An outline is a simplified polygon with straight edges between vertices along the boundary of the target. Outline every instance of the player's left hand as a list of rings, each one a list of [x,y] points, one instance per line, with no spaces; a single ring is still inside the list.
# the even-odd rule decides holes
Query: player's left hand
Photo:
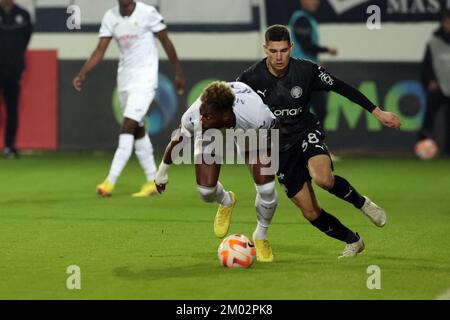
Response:
[[[401,124],[399,117],[395,114],[391,112],[382,111],[381,109],[377,107],[373,112],[373,115],[385,126],[391,128],[400,128]]]
[[[79,92],[81,92],[82,88],[82,84],[85,78],[85,76],[81,74],[77,74],[72,81],[72,85],[75,90]]]

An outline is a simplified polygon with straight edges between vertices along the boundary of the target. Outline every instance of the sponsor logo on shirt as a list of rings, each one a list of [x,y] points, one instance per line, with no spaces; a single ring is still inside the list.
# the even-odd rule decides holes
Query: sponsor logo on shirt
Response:
[[[320,71],[319,77],[322,82],[326,84],[331,86],[332,84],[333,86],[333,78],[328,74],[322,71]]]
[[[300,107],[296,109],[281,109],[275,110],[274,109],[273,114],[278,117],[281,116],[295,116],[301,113],[302,111],[302,107]]]

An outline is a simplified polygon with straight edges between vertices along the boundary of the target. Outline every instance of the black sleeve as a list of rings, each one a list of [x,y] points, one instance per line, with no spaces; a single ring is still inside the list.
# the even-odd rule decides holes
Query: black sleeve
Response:
[[[342,80],[326,72],[324,68],[313,63],[313,68],[311,86],[311,91],[332,91],[337,93],[345,97],[351,101],[359,105],[371,113],[376,107],[367,97],[358,90],[352,86],[348,84]]]
[[[421,78],[424,86],[427,87],[430,82],[437,79],[434,71],[432,63],[432,59],[430,47],[431,46],[427,45],[424,57],[421,66]]]
[[[305,53],[312,55],[316,55],[319,53],[327,52],[329,50],[325,47],[322,47],[313,43],[312,40],[312,27],[306,17],[301,17],[295,21],[293,28],[294,28],[293,32],[298,44],[300,45]]]
[[[246,73],[245,71],[239,75],[236,79],[236,81],[246,83],[247,85],[246,77],[247,79]]]

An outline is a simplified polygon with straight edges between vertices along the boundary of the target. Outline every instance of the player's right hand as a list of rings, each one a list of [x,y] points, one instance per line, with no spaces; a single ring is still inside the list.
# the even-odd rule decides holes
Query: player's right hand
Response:
[[[330,53],[332,55],[337,55],[337,49],[335,48],[328,48],[328,53]]]
[[[163,173],[162,174],[161,170],[158,170],[158,171],[155,178],[155,183],[158,193],[160,193],[160,194],[164,192],[167,184],[168,182],[168,176],[167,172]]]
[[[85,78],[85,76],[79,74],[75,76],[72,82],[72,84],[75,90],[79,92],[81,92],[82,86],[82,84]]]

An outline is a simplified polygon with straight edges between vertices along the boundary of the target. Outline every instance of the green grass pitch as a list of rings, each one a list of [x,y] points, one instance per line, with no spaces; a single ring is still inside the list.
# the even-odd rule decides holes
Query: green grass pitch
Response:
[[[337,259],[343,249],[343,244],[324,235],[308,223],[279,188],[280,202],[269,232],[276,262],[265,264],[256,262],[250,269],[227,269],[219,265],[216,251],[220,241],[213,235],[213,220],[217,206],[200,202],[196,188],[193,165],[171,167],[168,189],[165,195],[142,199],[131,198],[131,194],[139,189],[145,178],[134,158],[124,171],[112,198],[102,199],[95,194],[95,185],[104,179],[110,164],[112,154],[62,154],[46,153],[41,155],[27,155],[16,161],[0,159],[0,299],[291,299],[434,299],[450,289],[450,160],[422,161],[398,158],[345,158],[335,166],[335,172],[347,178],[361,193],[367,194],[388,212],[388,222],[385,228],[377,228],[364,216],[350,205],[315,187],[321,205],[348,226],[362,235],[366,244],[366,251],[355,258],[342,261]],[[245,166],[227,165],[222,168],[221,180],[225,187],[236,192],[238,201],[233,217],[230,232],[251,235],[256,223],[254,204],[255,190]],[[67,290],[67,268],[72,264],[81,268],[81,290]],[[369,265],[378,265],[381,272],[381,289],[369,290],[366,285]]]

